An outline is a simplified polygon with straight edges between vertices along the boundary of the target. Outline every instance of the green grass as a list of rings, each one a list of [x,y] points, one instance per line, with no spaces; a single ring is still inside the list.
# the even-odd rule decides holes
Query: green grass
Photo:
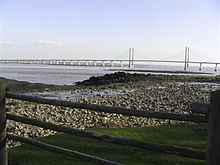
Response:
[[[207,141],[207,126],[206,124],[198,125],[193,125],[183,124],[181,125],[165,125],[149,127],[142,127],[136,128],[138,127],[128,128],[105,128],[101,129],[93,128],[92,130],[96,132],[117,136],[121,136],[129,138],[133,138],[138,140],[155,142],[163,144],[171,144],[181,146],[193,147],[192,148],[205,150],[206,149]]]
[[[40,141],[70,149],[89,154],[97,156],[110,160],[126,164],[135,165],[143,164],[144,165],[177,165],[200,165],[205,163],[204,161],[195,159],[187,158],[175,155],[167,154],[156,152],[149,151],[129,146],[103,142],[91,139],[78,137],[66,134],[58,134],[60,135],[51,136],[39,139]],[[102,133],[125,137],[137,139],[139,140],[156,142],[166,144],[172,144],[182,146],[186,146],[198,149],[201,149],[205,151],[206,147],[207,135],[206,129],[207,125],[188,125],[166,125],[160,126],[150,127],[122,128],[94,128],[90,130]],[[10,165],[21,165],[25,164],[32,165],[53,165],[57,164],[68,165],[78,165],[91,164],[91,162],[88,162],[47,151],[39,149],[35,147],[26,144],[19,147],[14,148],[9,150],[9,161]]]

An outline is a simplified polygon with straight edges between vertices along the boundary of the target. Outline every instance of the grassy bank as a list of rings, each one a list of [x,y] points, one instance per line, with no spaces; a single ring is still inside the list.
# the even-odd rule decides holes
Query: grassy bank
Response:
[[[185,158],[180,156],[154,152],[127,146],[101,142],[96,140],[72,136],[67,134],[58,134],[60,135],[51,136],[39,139],[40,141],[74,150],[108,159],[114,161],[126,164],[132,164],[139,165],[137,164],[162,165],[160,164],[167,165],[175,164],[182,165],[197,165],[204,164],[204,161],[190,158]],[[205,151],[207,143],[207,125],[191,125],[184,124],[180,125],[164,125],[152,127],[144,127],[122,128],[116,128],[112,129],[108,128],[94,128],[90,130],[102,133],[119,136],[125,137],[132,138],[144,141],[148,141],[166,144],[170,144],[174,145],[191,147],[196,149],[200,149]],[[53,165],[57,164],[68,165],[89,164],[93,164],[88,162],[72,158],[67,157],[62,155],[49,152],[36,148],[29,145],[23,145],[19,147],[9,150],[9,159],[10,165],[20,165],[24,164],[35,165]]]

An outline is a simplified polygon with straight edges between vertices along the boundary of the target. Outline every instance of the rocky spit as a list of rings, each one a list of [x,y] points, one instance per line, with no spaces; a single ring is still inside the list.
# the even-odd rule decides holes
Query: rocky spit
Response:
[[[160,82],[141,81],[136,83],[131,82],[127,83],[122,83],[110,84],[110,85],[79,87],[65,92],[69,92],[68,96],[64,94],[60,95],[64,91],[50,91],[51,95],[43,95],[48,97],[67,100],[68,101],[85,103],[119,107],[148,110],[163,111],[183,113],[191,113],[189,105],[193,102],[209,102],[210,96],[210,92],[216,88],[218,84],[210,83],[197,83],[187,82],[185,83],[172,81]],[[78,129],[82,129],[94,127],[109,127],[113,128],[134,127],[152,126],[164,124],[175,124],[181,122],[165,119],[160,119],[146,118],[130,116],[130,117],[117,114],[104,113],[80,109],[74,109],[56,106],[46,105],[20,101],[11,99],[7,99],[6,108],[9,113],[58,124]],[[47,130],[37,127],[8,120],[8,132],[20,136],[33,138],[51,135],[56,133],[55,131]],[[8,147],[14,147],[20,145],[20,143],[12,141],[8,141]],[[34,92],[28,94],[44,96]]]

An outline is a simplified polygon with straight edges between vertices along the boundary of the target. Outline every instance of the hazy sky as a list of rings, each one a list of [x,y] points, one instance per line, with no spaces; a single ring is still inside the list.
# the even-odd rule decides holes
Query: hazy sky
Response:
[[[1,58],[65,58],[116,59],[128,59],[128,47],[135,47],[135,59],[145,59],[184,60],[184,46],[190,46],[190,59],[200,61],[220,61],[220,0],[152,0],[120,1],[114,0],[105,2],[101,0],[97,1],[57,0],[0,0],[1,18],[1,34],[0,38],[1,50]]]

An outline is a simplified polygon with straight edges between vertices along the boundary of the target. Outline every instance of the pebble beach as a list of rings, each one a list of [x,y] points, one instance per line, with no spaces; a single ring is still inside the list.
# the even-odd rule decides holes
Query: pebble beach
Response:
[[[70,90],[40,92],[36,91],[26,93],[24,94],[54,99],[60,99],[75,102],[94,104],[127,108],[128,109],[135,109],[174,112],[181,113],[191,113],[190,104],[194,102],[198,102],[205,103],[209,102],[210,96],[210,92],[214,90],[218,87],[218,83],[197,82],[189,81],[191,82],[175,81],[161,81],[143,80],[145,81],[129,82],[125,83],[123,82],[119,82],[111,84],[94,86],[78,86],[74,87]],[[82,109],[74,109],[50,105],[46,105],[20,101],[11,99],[7,99],[6,108],[9,113],[21,116],[27,117],[65,126],[78,129],[83,129],[95,127],[107,127],[114,128],[135,127],[154,126],[164,124],[173,124],[182,123],[184,122],[165,119],[142,118],[144,117],[125,116],[118,114],[112,114],[108,113],[91,111]],[[49,130],[45,130],[41,128],[8,120],[8,132],[20,136],[34,138],[56,134],[57,132]],[[20,143],[12,141],[8,141],[8,147],[14,147],[20,145]]]

